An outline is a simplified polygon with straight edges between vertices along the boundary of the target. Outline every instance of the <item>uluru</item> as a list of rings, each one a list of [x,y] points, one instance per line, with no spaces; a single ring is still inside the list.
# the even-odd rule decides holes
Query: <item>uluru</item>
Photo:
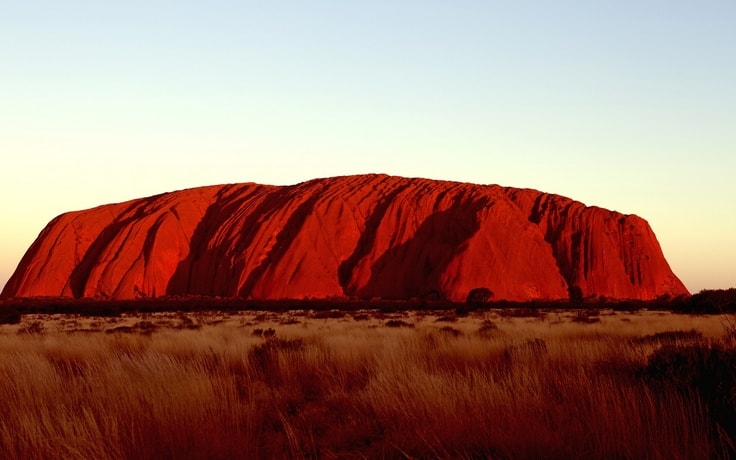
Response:
[[[431,295],[462,302],[474,288],[488,288],[496,300],[559,300],[571,297],[650,300],[663,296],[688,295],[687,289],[672,271],[649,224],[640,217],[586,205],[565,197],[528,189],[380,175],[357,175],[312,180],[287,187],[246,183],[193,188],[64,214],[52,219],[29,248],[1,294],[3,298],[49,296],[120,299],[182,295],[237,297],[257,299],[326,299],[330,298],[387,299],[412,299]]]

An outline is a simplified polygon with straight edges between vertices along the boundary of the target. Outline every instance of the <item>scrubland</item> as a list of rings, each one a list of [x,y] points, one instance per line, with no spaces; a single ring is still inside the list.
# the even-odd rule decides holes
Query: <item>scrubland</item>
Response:
[[[13,459],[360,458],[426,458],[571,459],[612,458],[693,459],[726,458],[733,455],[736,397],[733,320],[726,315],[698,316],[661,312],[478,310],[468,314],[443,311],[382,312],[365,310],[347,312],[303,310],[277,313],[261,312],[158,313],[100,318],[69,315],[24,315],[20,324],[0,325],[0,457]]]

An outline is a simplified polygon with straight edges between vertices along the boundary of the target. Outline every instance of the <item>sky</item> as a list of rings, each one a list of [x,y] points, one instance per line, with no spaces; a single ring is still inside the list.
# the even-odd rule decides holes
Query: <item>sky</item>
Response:
[[[24,253],[49,220],[64,212],[197,186],[241,182],[292,184],[313,178],[364,173],[377,173],[539,189],[646,219],[652,227],[673,270],[692,292],[736,286],[736,3],[732,1],[434,1],[156,1],[30,1],[0,2],[0,287],[6,283]]]

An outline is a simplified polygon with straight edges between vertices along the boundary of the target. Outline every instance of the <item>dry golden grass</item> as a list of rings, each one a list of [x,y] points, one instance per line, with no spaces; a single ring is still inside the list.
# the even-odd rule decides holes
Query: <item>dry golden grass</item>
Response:
[[[413,312],[382,314],[377,312],[325,313],[299,311],[288,313],[239,313],[155,314],[104,319],[67,316],[26,316],[21,324],[0,327],[0,457],[13,459],[232,458],[637,458],[675,459],[712,458],[726,455],[699,397],[666,388],[654,388],[636,374],[663,341],[635,338],[670,331],[697,329],[703,337],[674,336],[672,343],[721,341],[724,331],[722,316],[696,317],[657,312],[626,313],[604,312],[591,319],[574,312],[548,312],[538,317],[503,316],[499,311],[475,312],[463,318],[440,312]]]

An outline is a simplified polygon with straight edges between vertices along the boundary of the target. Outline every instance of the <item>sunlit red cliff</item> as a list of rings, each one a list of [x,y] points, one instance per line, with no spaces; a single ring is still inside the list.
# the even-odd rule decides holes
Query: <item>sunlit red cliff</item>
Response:
[[[240,296],[259,299],[352,297],[406,299],[434,295],[457,301],[464,301],[471,289],[487,286],[497,300],[567,299],[570,294],[618,299],[646,299],[687,294],[687,290],[671,270],[649,225],[641,218],[585,205],[570,199],[533,190],[378,175],[361,175],[314,180],[291,186],[273,186],[248,183],[195,188],[64,214],[51,221],[30,247],[3,291],[3,297],[55,296],[117,298],[171,295]]]

